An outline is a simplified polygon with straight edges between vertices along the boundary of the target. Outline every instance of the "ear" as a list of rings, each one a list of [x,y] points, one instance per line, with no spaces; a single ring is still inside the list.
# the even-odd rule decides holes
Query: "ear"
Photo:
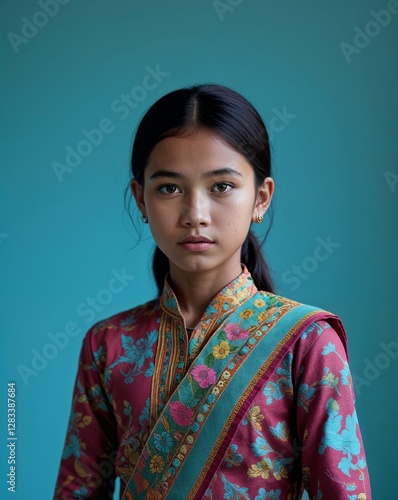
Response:
[[[266,177],[263,182],[258,188],[257,196],[253,213],[253,221],[256,222],[258,216],[264,216],[270,205],[272,198],[275,186],[274,181],[271,177]]]
[[[130,188],[139,209],[142,215],[146,216],[146,211],[143,192],[143,189],[140,183],[135,179],[132,179],[130,183]]]

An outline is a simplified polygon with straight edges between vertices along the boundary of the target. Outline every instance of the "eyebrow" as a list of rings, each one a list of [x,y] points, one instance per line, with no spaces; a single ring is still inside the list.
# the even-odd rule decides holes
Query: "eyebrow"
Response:
[[[224,167],[222,168],[216,169],[209,172],[205,173],[203,177],[207,178],[211,178],[220,176],[225,175],[230,175],[242,177],[244,176],[241,173],[234,169],[229,167]],[[175,179],[184,179],[188,176],[186,176],[177,172],[172,171],[165,169],[160,169],[150,176],[150,179],[155,179],[161,177],[165,177]]]

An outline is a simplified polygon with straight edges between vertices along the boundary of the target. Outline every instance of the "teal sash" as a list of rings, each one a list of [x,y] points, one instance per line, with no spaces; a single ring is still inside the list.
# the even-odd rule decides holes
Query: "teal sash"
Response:
[[[346,340],[343,325],[337,316],[318,308],[293,301],[283,297],[263,292],[258,292],[235,310],[226,323],[215,332],[203,348],[163,410],[149,437],[123,494],[122,500],[152,499],[160,500],[169,496],[174,500],[198,499],[203,497],[227,450],[239,425],[254,399],[265,386],[274,371],[288,351],[309,325],[318,320],[328,320],[340,336],[346,347]]]

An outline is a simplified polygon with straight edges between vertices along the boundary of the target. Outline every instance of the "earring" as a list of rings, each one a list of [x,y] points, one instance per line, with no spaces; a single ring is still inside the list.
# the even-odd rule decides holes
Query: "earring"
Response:
[[[260,224],[262,223],[264,219],[263,215],[259,214],[258,213],[256,217],[256,221],[259,225]]]
[[[144,215],[142,215],[141,218],[142,222],[146,224],[148,224],[148,218]]]

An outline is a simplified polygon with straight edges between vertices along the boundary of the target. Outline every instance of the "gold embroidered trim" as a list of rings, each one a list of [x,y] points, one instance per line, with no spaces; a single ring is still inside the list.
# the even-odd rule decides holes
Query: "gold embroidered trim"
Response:
[[[166,338],[167,324],[167,317],[162,311],[161,315],[158,336],[157,350],[154,362],[154,371],[152,381],[150,400],[150,432],[158,419],[159,411],[159,405],[160,401],[159,394],[161,386],[161,380],[167,346]]]

